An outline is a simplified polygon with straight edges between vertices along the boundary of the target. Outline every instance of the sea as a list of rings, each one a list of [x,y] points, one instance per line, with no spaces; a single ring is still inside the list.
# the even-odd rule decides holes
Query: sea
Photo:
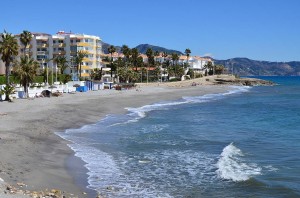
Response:
[[[69,146],[75,151],[76,156],[83,160],[88,171],[88,188],[96,191],[105,197],[130,197],[134,198],[161,197],[191,198],[212,197],[300,197],[300,77],[258,77],[278,84],[275,86],[245,87],[234,86],[226,93],[202,95],[191,97],[187,95],[176,101],[165,101],[136,108],[127,108],[127,113],[123,115],[108,115],[97,123],[85,126],[79,129],[70,129],[58,134],[71,142]]]

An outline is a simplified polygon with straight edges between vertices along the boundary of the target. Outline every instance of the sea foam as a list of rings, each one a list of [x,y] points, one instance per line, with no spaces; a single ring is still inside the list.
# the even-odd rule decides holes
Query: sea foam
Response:
[[[223,179],[235,181],[245,181],[256,175],[260,175],[262,170],[257,164],[253,163],[247,163],[244,159],[244,155],[242,151],[231,143],[224,148],[217,163],[217,171],[216,171],[219,177]]]
[[[202,103],[221,99],[229,95],[241,93],[246,92],[248,92],[251,87],[245,86],[231,86],[231,88],[229,91],[222,93],[208,94],[200,96],[192,96],[184,97],[183,96],[181,100],[173,101],[166,101],[164,102],[151,104],[136,108],[124,108],[127,109],[129,113],[128,114],[132,119],[129,120],[123,123],[117,123],[120,124],[124,124],[132,122],[136,122],[140,119],[146,117],[147,112],[149,112],[155,110],[167,110],[171,107],[175,106],[180,105],[195,103]]]

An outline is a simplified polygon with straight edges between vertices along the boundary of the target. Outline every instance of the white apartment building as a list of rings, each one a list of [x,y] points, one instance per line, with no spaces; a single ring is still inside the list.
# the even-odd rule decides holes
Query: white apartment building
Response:
[[[53,59],[60,55],[65,57],[69,63],[69,67],[65,71],[66,74],[70,74],[76,78],[77,76],[77,66],[73,60],[73,56],[74,58],[80,50],[86,52],[87,54],[82,63],[81,72],[81,77],[89,77],[92,69],[101,68],[101,59],[100,55],[102,52],[102,46],[100,42],[101,41],[100,37],[96,36],[83,34],[67,33],[63,31],[59,31],[56,35],[52,35],[44,33],[32,33],[33,36],[29,46],[26,50],[26,53],[29,53],[32,58],[40,62],[42,68],[48,67],[48,69],[53,71],[57,70],[57,66]],[[20,47],[19,56],[23,54],[24,47],[19,39],[20,35],[16,35]],[[3,70],[4,66],[3,62],[0,62],[0,72]]]

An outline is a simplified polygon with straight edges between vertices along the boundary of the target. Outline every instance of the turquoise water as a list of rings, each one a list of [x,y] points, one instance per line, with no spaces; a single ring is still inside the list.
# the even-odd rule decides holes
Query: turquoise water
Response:
[[[232,87],[232,91],[224,94],[214,94],[196,97],[184,97],[178,101],[167,101],[138,108],[128,109],[128,114],[121,116],[109,115],[98,123],[93,125],[88,125],[76,130],[68,130],[60,135],[74,143],[69,146],[87,163],[89,188],[94,189],[109,197],[300,197],[300,77],[264,77],[280,84],[276,87]]]

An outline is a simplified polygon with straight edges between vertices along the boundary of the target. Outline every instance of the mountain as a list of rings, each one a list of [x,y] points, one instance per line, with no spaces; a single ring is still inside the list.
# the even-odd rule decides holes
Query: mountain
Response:
[[[106,43],[102,41],[101,40],[102,46],[102,50],[104,54],[108,54],[109,52],[108,51],[108,46],[109,48],[110,44]],[[119,46],[113,46],[116,48],[116,52],[121,52],[121,47]]]
[[[179,51],[170,49],[165,49],[167,48],[152,45],[148,44],[141,44],[137,46],[136,47],[134,47],[138,49],[140,53],[145,54],[146,54],[147,49],[150,48],[154,51],[153,52],[157,51],[160,52],[167,52],[169,54],[175,53],[179,55],[182,55],[183,53]]]
[[[221,60],[214,60],[215,64],[220,64],[224,65],[228,72],[236,74],[240,76],[300,76],[300,61],[282,62],[277,62],[263,61],[253,60],[246,58],[231,58],[233,59]]]
[[[162,52],[167,52],[169,54],[174,53],[178,53],[176,54],[182,55],[183,53],[179,51],[170,49],[165,49],[167,48],[152,45],[148,44],[141,44],[135,47],[136,48],[137,48],[140,53],[145,54],[148,48],[150,48],[154,51],[153,52],[157,51]],[[108,48],[110,45],[110,44],[103,42],[102,43],[102,49],[104,54],[108,54],[109,52],[108,53]],[[121,47],[119,46],[115,46],[117,52],[121,52]]]

